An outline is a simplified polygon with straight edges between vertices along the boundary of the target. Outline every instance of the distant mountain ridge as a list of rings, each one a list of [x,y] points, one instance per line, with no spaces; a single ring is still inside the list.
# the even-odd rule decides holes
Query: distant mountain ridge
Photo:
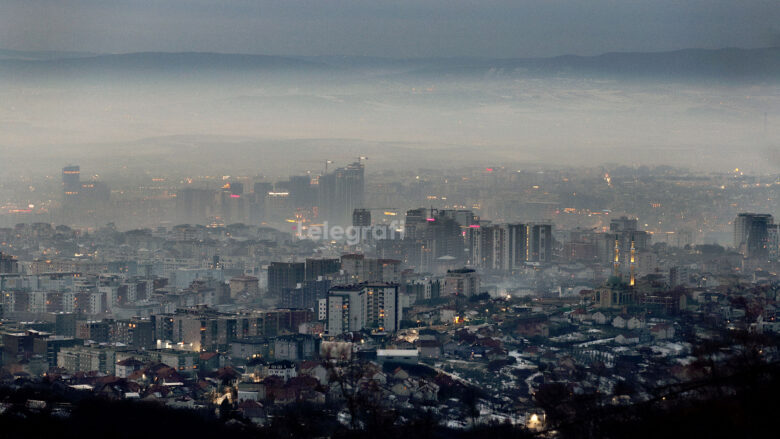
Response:
[[[753,78],[780,78],[780,47],[758,49],[744,49],[730,48],[713,50],[701,49],[688,49],[666,52],[615,52],[594,56],[585,56],[569,55],[546,58],[503,59],[479,61],[464,64],[463,69],[482,70],[486,68],[532,74],[550,73],[578,75],[600,75],[643,78],[650,77],[720,77],[726,79]]]
[[[235,54],[227,54],[207,52],[135,52],[137,53],[99,55],[83,57],[70,57],[46,59],[10,59],[0,60],[0,68],[10,71],[38,73],[47,71],[54,72],[74,72],[83,71],[104,72],[119,71],[129,73],[136,71],[148,72],[195,71],[265,70],[325,68],[327,66],[309,61],[286,57],[263,55]]]
[[[0,49],[0,59],[33,60],[46,60],[68,58],[77,58],[90,57],[100,55],[97,53],[89,52],[67,51],[28,51],[4,49]]]
[[[115,73],[132,74],[136,72],[152,73],[245,72],[346,73],[385,72],[392,75],[432,76],[481,76],[488,75],[511,76],[554,76],[670,79],[675,78],[705,78],[731,80],[780,80],[780,47],[754,49],[688,49],[665,52],[616,52],[593,56],[569,55],[545,58],[514,58],[502,59],[480,58],[430,58],[400,59],[375,57],[325,56],[312,57],[214,53],[210,52],[143,52],[123,54],[95,55],[76,52],[25,52],[0,50],[0,73],[12,75],[75,75],[95,73]]]

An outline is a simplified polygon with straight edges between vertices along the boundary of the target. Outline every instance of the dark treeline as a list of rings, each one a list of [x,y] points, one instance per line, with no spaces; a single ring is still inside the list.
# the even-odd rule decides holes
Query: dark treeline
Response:
[[[506,424],[480,424],[470,429],[453,429],[440,425],[440,420],[434,412],[421,408],[404,412],[383,410],[381,405],[363,401],[356,413],[360,420],[359,428],[337,422],[333,407],[308,404],[291,404],[278,411],[266,426],[256,427],[226,407],[216,410],[197,410],[174,409],[151,403],[98,399],[53,383],[29,383],[0,388],[0,403],[3,409],[0,419],[0,430],[3,438],[138,438],[202,437],[303,438],[323,437],[346,438],[493,438],[514,437],[610,438],[707,437],[711,438],[762,437],[777,429],[774,422],[775,400],[780,391],[780,365],[753,361],[748,354],[737,361],[717,366],[702,364],[702,378],[654,390],[654,397],[644,403],[622,406],[604,403],[611,395],[572,395],[564,386],[553,383],[543,386],[536,396],[537,403],[547,412],[547,430],[534,432]],[[46,407],[37,407],[29,401],[46,401]],[[70,408],[67,417],[57,410],[64,406]]]

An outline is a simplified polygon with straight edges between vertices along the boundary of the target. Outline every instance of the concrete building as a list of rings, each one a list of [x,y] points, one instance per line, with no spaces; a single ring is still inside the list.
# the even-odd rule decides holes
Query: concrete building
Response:
[[[314,359],[317,353],[317,344],[314,337],[310,335],[298,334],[293,335],[283,336],[274,338],[274,358],[277,360],[286,360],[295,362]]]
[[[329,292],[327,311],[328,334],[333,335],[366,329],[379,333],[394,332],[399,329],[402,316],[402,308],[397,284],[379,283],[367,283],[358,285],[334,288]]]
[[[251,276],[238,276],[230,279],[229,283],[230,287],[230,295],[231,299],[235,299],[239,297],[246,297],[255,298],[259,297],[260,292],[259,287],[259,281],[257,277]]]
[[[154,324],[150,319],[133,318],[129,319],[113,321],[110,338],[112,342],[117,342],[122,343],[136,349],[148,349],[153,348],[156,344],[154,329]]]
[[[268,268],[268,292],[271,297],[281,297],[285,288],[295,288],[298,284],[303,282],[305,278],[305,263],[272,262]]]
[[[734,219],[734,247],[747,258],[767,259],[772,252],[770,250],[770,230],[774,224],[772,215],[768,214],[741,213]]]
[[[282,378],[286,381],[297,376],[297,373],[295,363],[286,360],[282,360],[269,364],[268,371],[269,375],[277,376]]]
[[[418,362],[419,353],[417,349],[377,349],[377,360],[380,364],[382,363],[389,362],[411,364],[417,364]]]
[[[462,269],[452,270],[448,271],[445,277],[443,295],[446,296],[464,296],[469,297],[480,293],[480,275],[473,269],[464,268]]]

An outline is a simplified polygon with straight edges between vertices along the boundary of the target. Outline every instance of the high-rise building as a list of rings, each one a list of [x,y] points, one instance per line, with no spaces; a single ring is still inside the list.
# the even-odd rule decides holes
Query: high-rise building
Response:
[[[285,308],[311,309],[315,311],[318,307],[318,301],[327,297],[327,293],[332,285],[330,279],[321,279],[319,280],[308,280],[298,285],[294,288],[285,288],[281,300],[281,306]]]
[[[768,255],[769,259],[774,260],[780,259],[780,225],[776,224],[772,224],[768,229]]]
[[[388,333],[398,331],[402,317],[402,308],[397,284],[379,283],[366,283],[358,285],[332,288],[328,293],[327,312],[328,334],[334,335],[366,329],[379,333]]]
[[[337,193],[337,177],[335,173],[319,175],[317,187],[317,197],[318,217],[320,222],[329,221],[333,221],[336,217],[337,213],[340,208]]]
[[[61,336],[74,337],[76,333],[76,324],[79,319],[78,315],[72,312],[59,312],[55,314],[55,335]]]
[[[552,228],[551,224],[529,224],[527,227],[527,235],[528,244],[526,247],[526,260],[530,262],[550,262],[552,259]]]
[[[383,259],[367,258],[361,254],[344,254],[341,259],[341,267],[348,283],[357,284],[367,282],[390,282],[394,283],[400,281],[400,271],[401,261],[392,259]]]
[[[505,234],[507,241],[505,270],[513,270],[522,267],[527,260],[528,255],[529,235],[529,226],[522,224],[505,224],[506,232]],[[552,255],[551,251],[546,254]]]
[[[318,183],[318,200],[319,216],[322,221],[327,221],[333,224],[349,225],[352,213],[355,209],[364,207],[364,167],[362,163],[356,162],[342,168],[338,168],[332,173],[320,176]]]
[[[0,252],[0,273],[18,273],[18,264],[17,259],[9,255]]]
[[[147,349],[154,348],[156,344],[154,333],[155,326],[152,320],[137,318],[122,320],[114,320],[111,330],[110,338],[112,342],[118,342],[137,349]]]
[[[269,182],[255,182],[253,186],[253,192],[263,198],[270,192],[274,190],[273,184]]]
[[[274,191],[273,183],[268,182],[255,182],[253,186],[253,192],[250,198],[251,201],[249,211],[249,222],[252,224],[260,224],[265,220],[266,214],[266,198],[270,192]]]
[[[434,209],[429,210],[423,208],[406,211],[404,242],[406,263],[421,272],[444,272],[453,265],[457,266],[465,263],[465,231],[454,218],[460,216],[456,213],[462,211],[441,211]]]
[[[740,253],[749,258],[756,259],[765,259],[769,257],[770,253],[770,230],[773,224],[773,216],[769,214],[739,213],[734,222],[734,245]]]
[[[214,215],[214,211],[216,196],[214,191],[205,189],[191,188],[184,188],[177,191],[176,198],[176,221],[180,224],[207,224],[209,216]]]
[[[75,337],[84,340],[92,340],[98,342],[110,342],[109,336],[111,332],[109,321],[105,320],[101,321],[85,320],[76,322],[76,332]]]
[[[290,192],[276,190],[271,192],[266,195],[264,203],[264,215],[267,220],[280,220],[287,219],[293,210],[292,201],[290,197]]]
[[[295,288],[300,283],[304,282],[305,278],[305,263],[272,262],[268,268],[268,292],[271,297],[281,297],[285,288]]]
[[[345,206],[344,213],[347,217],[357,208],[364,207],[364,168],[363,164],[359,162],[355,162],[344,168],[337,169],[339,194],[343,197]]]
[[[530,226],[523,224],[499,224],[491,225],[472,225],[466,231],[466,237],[468,253],[468,263],[472,266],[494,271],[509,271],[521,268],[528,259],[528,251],[529,239],[528,232]]]
[[[569,232],[567,237],[564,243],[562,257],[565,260],[571,262],[578,262],[591,263],[598,260],[598,248],[604,241],[599,239],[601,234],[593,230],[578,229]]]
[[[194,309],[178,309],[174,314],[155,314],[151,320],[154,326],[156,340],[169,341],[175,343],[180,343],[183,349],[194,351],[200,351],[227,350],[230,343],[241,335],[239,330],[241,326],[236,317],[219,313],[211,309],[205,308],[198,308]]]
[[[244,192],[244,187],[243,183],[239,182],[230,182],[229,185],[228,192],[234,195],[242,195]]]
[[[521,267],[526,261],[527,256],[528,232],[527,226],[523,224],[499,224],[470,228],[467,234],[469,245],[470,258],[472,265],[490,270],[510,271]]]
[[[421,239],[424,235],[424,227],[428,218],[427,209],[423,208],[408,210],[405,217],[404,230],[404,237],[407,239]]]
[[[371,214],[370,210],[366,209],[354,209],[352,216],[352,226],[357,227],[371,227]]]
[[[309,208],[314,206],[316,202],[316,193],[311,184],[311,178],[308,174],[301,176],[291,176],[289,180],[288,188],[292,202],[294,208]]]
[[[439,210],[438,213],[441,216],[452,219],[458,223],[460,227],[464,229],[468,228],[473,225],[479,224],[479,218],[470,210],[460,209],[456,210],[450,209],[449,210],[445,209],[446,210]]]
[[[71,166],[67,166],[62,169],[62,178],[64,201],[67,203],[71,200],[77,199],[81,188],[80,175],[80,167],[72,165]]]
[[[505,265],[507,244],[506,229],[500,225],[490,225],[481,228],[477,231],[471,233],[479,236],[480,242],[473,246],[479,250],[479,257],[477,266],[489,270],[503,270]]]
[[[341,264],[340,260],[335,258],[331,259],[321,259],[307,258],[305,262],[305,280],[316,280],[321,277],[325,277],[338,274],[341,268]]]
[[[244,197],[244,188],[243,183],[237,182],[230,182],[223,187],[219,194],[219,217],[225,224],[238,223],[242,223],[247,221],[249,213],[249,204],[247,198]]]
[[[274,337],[284,332],[297,332],[299,325],[313,320],[315,314],[312,310],[294,309],[280,309],[224,314],[209,308],[199,306],[194,308],[179,309],[173,314],[154,314],[150,320],[154,323],[156,340],[167,341],[180,344],[181,348],[194,351],[226,351],[230,349],[230,344],[238,339],[252,338],[257,336]]]
[[[80,166],[69,165],[63,168],[62,173],[63,195],[63,209],[67,219],[69,220],[77,218],[83,219],[88,218],[95,219],[98,214],[106,207],[110,197],[110,191],[108,187],[105,183],[94,180],[83,182],[80,179]]]

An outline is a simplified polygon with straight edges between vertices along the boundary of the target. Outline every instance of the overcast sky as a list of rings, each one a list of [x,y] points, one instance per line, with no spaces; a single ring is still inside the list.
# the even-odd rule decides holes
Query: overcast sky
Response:
[[[780,0],[150,0],[0,0],[0,48],[25,50],[70,50],[104,52],[161,51],[205,51],[297,55],[363,55],[399,57],[462,56],[519,57],[570,54],[596,54],[611,51],[653,51],[685,48],[762,47],[780,45]]]

